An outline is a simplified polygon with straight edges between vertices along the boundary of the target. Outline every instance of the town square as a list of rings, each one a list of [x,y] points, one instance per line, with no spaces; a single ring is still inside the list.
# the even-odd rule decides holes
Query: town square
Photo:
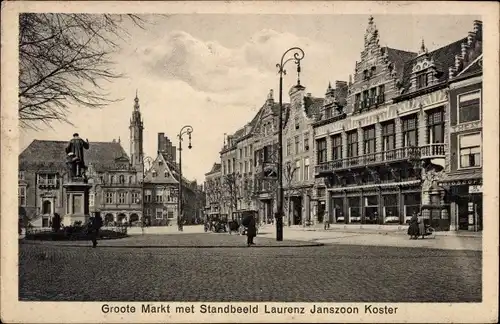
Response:
[[[252,302],[481,303],[483,299],[483,230],[489,227],[483,194],[483,112],[483,20],[474,15],[411,16],[378,14],[325,16],[275,15],[119,14],[21,13],[19,20],[19,80],[18,229],[18,301],[181,302]],[[363,311],[394,315],[397,308],[376,304]],[[336,311],[318,306],[312,313]],[[287,310],[266,307],[272,313]]]

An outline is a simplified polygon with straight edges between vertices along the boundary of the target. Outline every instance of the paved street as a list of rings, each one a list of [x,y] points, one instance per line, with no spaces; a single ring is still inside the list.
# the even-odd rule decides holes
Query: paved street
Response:
[[[464,302],[481,300],[481,252],[476,251],[349,245],[301,246],[307,243],[303,241],[285,241],[281,247],[272,247],[273,238],[257,237],[257,247],[240,247],[245,237],[223,234],[201,233],[176,235],[151,235],[132,237],[126,240],[102,242],[100,247],[96,249],[76,244],[61,246],[61,242],[45,242],[38,244],[20,244],[19,292],[21,300],[99,301],[103,300],[122,301],[156,300],[169,301],[277,301],[396,302]],[[139,242],[145,246],[159,246],[154,248],[133,248]],[[221,247],[211,247],[217,242]],[[207,247],[189,248],[194,245]],[[112,242],[116,245],[104,247]]]

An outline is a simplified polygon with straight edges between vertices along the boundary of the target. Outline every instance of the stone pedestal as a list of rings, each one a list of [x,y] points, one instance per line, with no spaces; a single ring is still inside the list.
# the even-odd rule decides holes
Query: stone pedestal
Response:
[[[83,225],[87,223],[90,217],[89,212],[89,191],[92,185],[85,182],[83,178],[72,178],[69,183],[64,184],[65,191],[66,211],[65,215],[62,222],[65,226],[69,226],[74,224],[75,222],[80,221]]]

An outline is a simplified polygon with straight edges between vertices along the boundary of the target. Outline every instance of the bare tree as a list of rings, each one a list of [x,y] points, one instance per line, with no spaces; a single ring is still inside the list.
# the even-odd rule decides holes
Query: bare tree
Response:
[[[69,107],[76,105],[89,108],[101,108],[118,99],[110,99],[103,86],[103,82],[108,82],[124,76],[112,69],[114,64],[111,55],[119,49],[119,41],[128,34],[122,23],[127,19],[137,26],[143,28],[145,21],[136,15],[80,14],[64,13],[24,13],[19,15],[19,104],[18,108],[21,127],[39,129],[37,125],[41,122],[49,126],[54,121],[72,122],[68,119]]]
[[[233,213],[236,209],[239,196],[239,185],[238,180],[239,174],[235,173],[229,173],[231,174],[224,175],[222,181],[222,190],[223,194],[222,199],[229,208],[231,214],[231,218],[233,221]]]
[[[216,178],[218,179],[212,179],[207,181],[205,185],[205,193],[207,202],[211,205],[214,205],[220,208],[220,205],[222,201],[223,196],[223,192],[220,178]]]
[[[284,204],[284,208],[287,214],[288,226],[292,225],[291,224],[291,197],[298,195],[302,196],[303,194],[307,192],[307,189],[301,186],[297,186],[295,182],[295,176],[298,169],[289,162],[285,166],[283,172],[283,176],[285,191],[286,204]]]

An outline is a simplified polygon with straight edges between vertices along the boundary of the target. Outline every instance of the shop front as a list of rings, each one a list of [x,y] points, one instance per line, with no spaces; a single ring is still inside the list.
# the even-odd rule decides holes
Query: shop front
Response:
[[[451,211],[453,228],[456,230],[477,231],[482,231],[483,227],[483,208],[482,185],[479,179],[473,183],[461,184],[451,184],[450,189]]]

